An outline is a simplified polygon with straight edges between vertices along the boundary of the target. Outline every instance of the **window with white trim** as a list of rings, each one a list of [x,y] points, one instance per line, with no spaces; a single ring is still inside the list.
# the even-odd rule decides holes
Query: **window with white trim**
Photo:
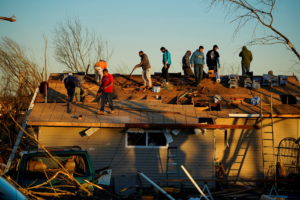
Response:
[[[155,148],[168,147],[169,139],[166,137],[172,137],[170,136],[166,136],[166,133],[162,130],[154,130],[134,129],[129,129],[126,131],[126,135],[125,146],[131,148],[129,147],[140,148]]]

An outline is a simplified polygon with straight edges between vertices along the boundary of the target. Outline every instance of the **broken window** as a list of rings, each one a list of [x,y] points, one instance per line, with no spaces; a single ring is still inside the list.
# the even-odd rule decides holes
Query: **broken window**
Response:
[[[170,136],[171,135],[166,133],[162,130],[141,130],[143,129],[136,130],[128,129],[126,132],[126,147],[167,147],[168,143],[168,141],[173,141],[169,138]],[[168,136],[168,140],[167,142],[167,138]]]

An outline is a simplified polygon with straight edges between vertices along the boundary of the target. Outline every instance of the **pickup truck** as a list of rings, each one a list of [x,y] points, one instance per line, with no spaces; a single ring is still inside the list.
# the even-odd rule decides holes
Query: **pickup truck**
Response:
[[[21,157],[17,166],[15,173],[15,181],[20,185],[24,187],[28,186],[32,186],[40,184],[46,181],[54,175],[59,171],[61,167],[54,160],[50,158],[46,152],[38,150],[40,151],[32,151],[22,152]],[[53,148],[46,148],[64,167],[69,173],[73,174],[74,177],[78,182],[83,183],[87,180],[92,181],[95,177],[95,173],[92,161],[91,160],[87,151],[83,150],[79,147],[66,148],[64,147],[57,147]],[[51,182],[52,185],[61,185],[66,184],[65,179],[59,177],[59,176],[52,181]]]

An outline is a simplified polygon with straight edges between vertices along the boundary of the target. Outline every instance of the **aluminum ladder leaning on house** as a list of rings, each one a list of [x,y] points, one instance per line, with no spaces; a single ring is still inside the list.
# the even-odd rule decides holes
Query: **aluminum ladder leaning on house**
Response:
[[[167,156],[166,169],[166,173],[167,185],[169,185],[169,181],[170,177],[175,178],[179,178],[180,170],[178,160],[178,150],[177,146],[174,146],[170,147],[170,145],[167,149]]]
[[[27,111],[26,114],[26,115],[21,127],[17,136],[17,138],[14,145],[5,168],[3,174],[6,174],[8,172],[15,157],[15,155],[19,147],[19,145],[23,136],[24,131],[27,125],[27,121],[30,114],[34,106],[34,103],[37,95],[39,91],[39,88],[37,87],[31,101]]]
[[[270,98],[270,103],[268,104],[263,104],[262,102],[262,98],[261,96],[260,107],[261,124],[260,131],[261,129],[262,147],[263,167],[264,179],[269,179],[271,178],[275,180],[276,178],[275,162],[274,131],[273,108],[273,98],[271,93]],[[270,112],[268,113],[264,112],[263,105],[269,105],[270,107]],[[269,114],[269,119],[271,120],[266,122],[266,121],[264,114]]]

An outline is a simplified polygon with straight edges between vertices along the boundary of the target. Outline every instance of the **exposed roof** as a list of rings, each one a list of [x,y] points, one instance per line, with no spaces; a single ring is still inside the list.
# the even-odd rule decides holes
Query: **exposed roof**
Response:
[[[284,86],[272,87],[267,87],[253,90],[241,87],[237,88],[228,88],[223,84],[219,84],[209,79],[204,79],[198,87],[192,85],[193,79],[191,78],[187,79],[179,74],[171,74],[168,90],[161,88],[160,93],[155,93],[150,90],[143,90],[139,88],[143,82],[141,76],[135,75],[128,79],[128,75],[114,74],[115,82],[114,87],[116,110],[115,114],[102,116],[95,114],[99,107],[95,99],[98,87],[92,80],[92,75],[86,76],[80,75],[84,80],[83,87],[87,93],[84,104],[73,105],[73,109],[71,114],[66,113],[66,90],[63,83],[63,74],[51,74],[49,80],[48,99],[48,103],[44,103],[44,97],[40,94],[38,95],[33,109],[29,117],[28,124],[33,125],[64,126],[90,126],[113,127],[122,127],[126,124],[181,124],[190,125],[198,123],[198,118],[228,118],[230,113],[253,114],[260,113],[260,106],[251,105],[247,100],[255,96],[262,97],[263,104],[270,103],[270,98],[272,95],[273,109],[275,116],[281,116],[300,117],[300,106],[297,104],[282,104],[281,95],[285,95],[300,96],[300,85],[295,77],[288,77],[288,84]],[[220,95],[222,99],[220,111],[202,110],[206,107],[195,107],[193,106],[209,102],[213,106],[213,96]],[[152,76],[153,85],[161,85],[159,73]],[[231,104],[234,98],[248,98],[240,104],[234,105]],[[266,105],[263,108],[265,114],[270,111],[270,106]],[[77,119],[77,115],[84,115],[82,120]],[[156,99],[158,94],[159,100]]]

